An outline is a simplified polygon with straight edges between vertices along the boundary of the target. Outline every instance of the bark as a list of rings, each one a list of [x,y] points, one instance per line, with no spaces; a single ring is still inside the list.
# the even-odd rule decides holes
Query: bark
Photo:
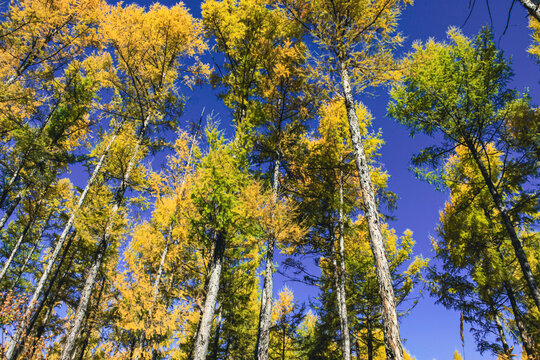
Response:
[[[0,284],[6,274],[9,267],[20,247],[25,238],[27,233],[34,221],[34,219],[29,219],[23,231],[19,237],[8,258],[5,262],[4,265],[0,271]]]
[[[373,338],[373,330],[372,326],[371,321],[370,319],[367,319],[367,346],[368,360],[373,360],[374,345]]]
[[[55,248],[51,254],[30,301],[24,315],[24,318],[30,318],[36,309],[38,299],[42,296],[46,281],[48,281],[55,263],[71,229],[75,219],[85,200],[89,191],[100,172],[106,158],[120,131],[122,126],[120,125],[109,142],[104,152],[101,156],[90,178],[87,182],[86,186],[79,198],[76,206],[69,218],[64,228],[62,233],[56,242]],[[17,357],[15,349],[17,348],[22,335],[26,330],[23,325],[22,321],[13,336],[9,344],[5,355],[7,360],[15,360]]]
[[[216,322],[217,324],[216,333],[214,337],[213,351],[211,359],[214,360],[218,360],[219,348],[219,342],[222,325],[222,307],[220,307],[220,309]]]
[[[42,289],[43,296],[39,301],[34,303],[32,311],[26,310],[18,326],[16,331],[12,337],[5,355],[5,360],[17,359],[20,351],[26,339],[32,330],[48,298],[56,279],[60,272],[61,267],[66,257],[73,240],[76,234],[74,231],[69,238],[62,254],[58,265],[50,280],[48,287]]]
[[[524,251],[520,240],[517,235],[515,228],[511,220],[501,195],[495,186],[488,171],[485,166],[477,150],[475,145],[470,139],[466,139],[466,144],[473,157],[479,169],[497,210],[499,211],[503,225],[509,237],[517,259],[519,263],[525,280],[537,309],[540,311],[540,292],[535,278],[532,272],[531,267]]]
[[[47,219],[43,224],[38,234],[35,239],[31,249],[28,254],[24,261],[16,280],[13,282],[12,289],[13,290],[25,271],[26,267],[31,259],[32,256],[34,252],[37,248],[39,239],[41,239],[47,227],[52,216],[52,212],[51,210]]]
[[[525,325],[522,318],[515,296],[515,294],[510,284],[506,281],[504,281],[503,284],[510,302],[511,304],[512,311],[521,342],[526,353],[528,357],[532,358],[535,352],[529,336]]]
[[[391,275],[385,251],[384,244],[379,222],[379,216],[372,184],[359,126],[359,121],[357,117],[351,88],[349,72],[345,63],[341,61],[341,78],[351,137],[359,178],[364,207],[364,214],[368,223],[371,249],[374,257],[376,276],[378,281],[382,310],[383,329],[387,360],[404,360],[403,351],[399,331],[399,326]]]
[[[339,238],[337,258],[338,263],[336,267],[337,284],[336,288],[338,304],[338,309],[340,321],[341,340],[343,360],[350,360],[351,356],[350,334],[349,334],[347,310],[346,304],[345,275],[344,239],[344,212],[343,208],[344,204],[343,189],[343,176],[340,170],[340,183],[339,194],[340,198],[339,219]]]
[[[500,317],[497,313],[494,318],[501,342],[503,349],[505,355],[509,356],[512,354],[511,353],[504,331],[502,324],[500,320]]]
[[[0,221],[0,230],[3,229],[9,218],[13,213],[16,208],[19,204],[22,199],[22,191],[19,191],[15,198],[11,203]]]
[[[285,360],[286,350],[286,334],[287,324],[285,324],[283,325],[282,338],[282,360]]]
[[[217,299],[220,284],[220,280],[223,263],[225,248],[225,236],[220,230],[216,234],[213,256],[206,294],[206,298],[203,307],[202,316],[199,325],[199,330],[196,337],[193,352],[193,356],[192,360],[205,360],[209,344],[210,335]]]
[[[528,0],[519,0],[524,7],[525,7],[529,14],[531,16],[540,22],[540,4],[538,1]]]
[[[259,326],[257,335],[256,350],[255,358],[259,360],[268,360],[269,356],[268,354],[270,338],[270,329],[273,306],[273,273],[274,269],[273,262],[273,258],[275,247],[275,237],[271,234],[269,238],[268,238],[263,290],[261,298],[261,306],[259,320]],[[276,158],[273,168],[272,186],[273,196],[273,201],[277,203],[278,197],[278,192],[280,169],[280,161]]]
[[[12,176],[9,181],[4,187],[0,195],[0,207],[3,206],[4,202],[6,199],[13,185],[18,178],[21,170],[22,170],[24,164],[20,164]]]
[[[92,313],[88,313],[85,319],[84,328],[85,335],[83,342],[80,347],[79,355],[78,360],[83,360],[86,350],[88,346],[91,333],[93,329]],[[95,304],[99,306],[104,291],[105,285],[105,277],[101,281],[101,285]],[[73,359],[77,358],[74,355]]]
[[[137,142],[133,150],[121,183],[115,195],[115,202],[108,220],[108,223],[104,233],[101,237],[85,282],[75,314],[73,323],[66,340],[64,348],[61,354],[60,360],[70,360],[74,349],[76,339],[78,338],[83,322],[85,316],[87,312],[91,296],[107,249],[112,237],[111,230],[114,216],[118,211],[123,201],[130,177],[136,162],[145,134],[148,123],[150,119],[147,116],[143,121],[137,137]]]

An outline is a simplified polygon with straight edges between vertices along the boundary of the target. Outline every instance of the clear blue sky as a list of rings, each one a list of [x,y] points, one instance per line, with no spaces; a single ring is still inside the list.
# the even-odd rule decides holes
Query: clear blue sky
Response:
[[[385,143],[381,160],[391,176],[390,189],[399,196],[398,207],[394,214],[398,219],[390,224],[400,233],[409,228],[413,231],[416,242],[415,253],[431,258],[429,235],[434,235],[439,213],[447,197],[446,193],[436,192],[433,187],[416,179],[408,170],[410,155],[432,141],[422,137],[411,139],[405,129],[385,117],[387,97],[383,92],[378,98],[360,98],[371,110],[375,117],[374,127],[382,129]],[[407,38],[402,52],[408,52],[414,40],[424,41],[431,37],[437,40],[444,40],[447,29],[451,26],[460,26],[465,34],[471,36],[477,34],[481,26],[490,24],[489,16],[485,1],[478,1],[467,23],[463,26],[469,12],[469,0],[416,0],[415,5],[404,11],[399,29]],[[459,314],[434,304],[433,300],[426,294],[413,311],[401,321],[401,334],[406,339],[405,347],[417,360],[452,359],[454,349],[462,350],[459,335]],[[512,59],[515,76],[511,86],[520,90],[529,88],[534,104],[538,105],[540,97],[540,68],[525,51],[531,43],[525,9],[516,1],[506,34],[500,39],[499,46]],[[205,86],[190,93],[185,116],[190,120],[196,119],[204,106],[207,112],[213,110],[220,115],[222,127],[230,129],[230,113],[215,96],[215,92]],[[495,35],[497,41],[505,28],[511,0],[489,0]],[[466,335],[465,360],[490,359],[488,353],[483,356],[476,352],[472,336]],[[303,287],[290,282],[289,286],[294,292],[296,298],[302,300],[315,295],[315,290],[307,290]],[[200,1],[185,1],[194,16],[200,17]],[[276,294],[283,284],[279,277],[275,289]],[[161,0],[164,5],[173,5],[177,1]],[[138,4],[149,4],[144,0],[138,0]]]

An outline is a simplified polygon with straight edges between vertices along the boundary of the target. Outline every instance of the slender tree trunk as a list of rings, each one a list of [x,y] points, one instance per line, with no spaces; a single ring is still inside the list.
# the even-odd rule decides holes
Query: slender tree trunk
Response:
[[[52,216],[52,210],[48,215],[47,219],[43,224],[39,232],[34,241],[32,248],[29,252],[24,261],[16,280],[13,282],[12,289],[14,289],[14,287],[18,282],[24,273],[26,268],[26,267],[31,259],[32,256],[38,245],[39,238],[40,239],[41,239],[47,227]]]
[[[275,248],[275,237],[271,234],[269,238],[268,238],[263,290],[261,298],[261,306],[259,320],[259,326],[257,335],[256,350],[255,358],[259,360],[268,360],[269,356],[268,354],[270,338],[270,329],[273,306],[273,272],[274,268],[273,263],[273,256]],[[280,169],[280,162],[278,158],[274,161],[272,181],[273,201],[278,202],[278,192]]]
[[[80,196],[76,206],[66,224],[61,235],[56,242],[55,248],[51,254],[30,301],[26,310],[23,318],[29,318],[36,309],[37,301],[43,293],[45,285],[49,278],[55,263],[71,229],[74,221],[85,200],[88,193],[100,172],[106,158],[122,127],[121,124],[109,142],[104,152],[101,156],[89,180],[88,180],[85,188]],[[9,344],[5,355],[7,360],[15,360],[17,357],[15,349],[16,349],[23,333],[27,331],[23,321],[18,327]]]
[[[4,202],[6,199],[13,185],[18,178],[21,170],[22,170],[23,166],[24,165],[20,164],[12,176],[7,184],[5,185],[0,194],[0,207],[3,206]]]
[[[216,234],[215,243],[212,262],[203,310],[199,328],[195,341],[193,352],[193,360],[205,360],[209,344],[210,335],[220,283],[221,274],[225,249],[225,236],[220,230]]]
[[[523,321],[515,296],[515,294],[510,284],[506,281],[504,281],[503,284],[510,302],[511,304],[512,311],[521,342],[526,353],[528,357],[532,358],[535,352],[530,340],[527,329]]]
[[[285,323],[283,327],[282,336],[282,360],[285,360],[286,356],[286,332],[287,324]]]
[[[34,221],[34,218],[30,219],[29,219],[23,231],[19,237],[8,258],[4,263],[3,267],[0,271],[0,284],[5,276],[10,265],[19,249],[20,246],[25,238],[27,233]]]
[[[343,176],[342,171],[340,171],[339,188],[340,203],[339,214],[339,242],[338,244],[339,248],[337,254],[337,260],[339,268],[336,267],[337,275],[337,288],[336,286],[338,305],[338,309],[340,321],[341,340],[343,360],[350,360],[351,356],[351,352],[350,337],[348,325],[348,319],[346,303],[346,281],[344,247],[344,213]]]
[[[509,348],[508,344],[500,318],[501,317],[497,314],[496,313],[494,318],[499,335],[499,336],[503,349],[505,355],[510,356],[511,354],[510,348]]]
[[[400,336],[396,305],[391,275],[385,251],[383,238],[379,222],[379,217],[373,188],[360,130],[358,117],[357,117],[351,88],[349,72],[345,63],[341,61],[341,78],[351,137],[359,178],[364,207],[364,214],[368,223],[371,249],[374,257],[376,274],[379,287],[379,294],[382,306],[382,315],[386,353],[388,360],[404,360]]]
[[[5,360],[16,359],[19,355],[21,349],[25,342],[26,338],[32,330],[42,310],[46,303],[55,281],[59,274],[62,266],[76,233],[74,231],[69,237],[63,251],[56,269],[52,275],[51,279],[46,289],[42,288],[43,296],[39,301],[34,303],[33,308],[36,311],[30,311],[26,310],[9,344],[8,350],[5,354]]]
[[[366,321],[367,325],[367,350],[368,360],[373,360],[374,345],[373,342],[373,330],[372,326],[371,319],[367,319]]]
[[[15,198],[13,200],[4,214],[0,220],[0,230],[3,229],[9,218],[17,207],[22,199],[22,191],[19,191]]]
[[[540,311],[540,292],[536,281],[532,272],[530,264],[523,249],[521,242],[517,235],[515,228],[509,216],[501,195],[496,188],[477,150],[474,144],[470,139],[466,139],[466,144],[474,159],[481,173],[485,183],[489,191],[502,220],[502,224],[505,228],[509,236],[524,277],[534,302],[538,310]]]
[[[83,360],[86,350],[88,346],[91,333],[93,329],[92,322],[92,313],[88,312],[85,319],[84,328],[83,332],[85,333],[84,340],[80,347],[79,355],[78,360]],[[98,295],[95,304],[98,305],[101,303],[101,299],[104,291],[105,285],[105,277],[103,277]],[[73,356],[73,360],[77,357]],[[74,351],[74,356],[76,353]]]
[[[112,236],[111,231],[114,216],[118,211],[123,201],[125,193],[128,187],[128,183],[142,144],[145,134],[147,125],[150,119],[147,116],[143,121],[137,137],[137,142],[133,150],[121,183],[115,195],[115,202],[108,220],[108,223],[99,243],[91,266],[87,276],[75,314],[73,324],[67,338],[60,360],[70,360],[75,344],[76,339],[78,338],[89,303],[96,280]]]

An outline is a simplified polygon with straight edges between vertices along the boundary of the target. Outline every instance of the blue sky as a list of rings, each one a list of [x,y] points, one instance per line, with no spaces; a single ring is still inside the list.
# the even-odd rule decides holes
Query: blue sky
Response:
[[[381,128],[386,145],[382,149],[381,161],[391,176],[390,189],[398,195],[397,209],[393,214],[397,220],[390,223],[400,234],[407,228],[412,229],[416,241],[415,254],[431,257],[429,235],[434,235],[439,213],[447,197],[447,193],[435,191],[432,186],[415,178],[409,170],[409,160],[412,153],[431,143],[431,139],[419,136],[411,140],[406,129],[385,117],[388,98],[382,90],[378,97],[360,98],[371,110],[375,118],[374,127]],[[412,42],[416,40],[426,41],[430,36],[439,41],[445,40],[445,34],[450,26],[462,27],[462,31],[469,36],[476,35],[482,26],[490,24],[489,13],[485,1],[465,0],[416,0],[415,5],[406,9],[402,16],[399,28],[407,39],[402,50],[404,54],[410,50]],[[459,335],[459,314],[435,304],[427,293],[414,310],[400,322],[401,331],[407,350],[419,360],[451,359],[455,349],[462,350]],[[540,68],[525,51],[530,45],[530,32],[527,28],[526,12],[518,2],[514,5],[506,34],[500,37],[505,28],[511,0],[489,0],[495,35],[498,45],[512,61],[515,77],[510,86],[520,90],[529,89],[534,104],[538,105],[540,94]],[[207,113],[213,110],[221,119],[221,127],[230,129],[230,111],[224,107],[212,89],[207,86],[190,93],[186,111],[186,120],[196,120],[204,106]],[[476,352],[472,336],[466,335],[465,360],[490,359],[489,354],[481,355]],[[296,298],[302,300],[315,295],[315,291],[290,282],[288,286],[294,291]],[[194,16],[200,17],[200,1],[186,1]],[[475,2],[475,7],[467,23],[463,26],[470,10],[468,5]],[[276,294],[283,285],[282,279],[277,277]],[[161,0],[164,5],[174,5],[175,1]],[[140,5],[149,3],[139,0]]]

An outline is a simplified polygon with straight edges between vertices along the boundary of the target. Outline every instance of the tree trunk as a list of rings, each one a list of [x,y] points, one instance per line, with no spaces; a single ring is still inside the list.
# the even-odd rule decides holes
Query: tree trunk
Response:
[[[37,302],[40,297],[43,293],[44,287],[49,278],[55,263],[71,229],[74,221],[79,211],[83,204],[90,189],[100,172],[106,158],[122,127],[121,124],[109,142],[104,152],[100,158],[90,178],[87,182],[86,186],[79,198],[77,204],[64,228],[62,233],[57,241],[54,249],[50,256],[46,266],[30,300],[23,318],[30,318],[35,310]],[[15,349],[17,348],[22,335],[26,330],[23,322],[20,323],[9,344],[5,355],[7,360],[15,360],[17,357]]]
[[[19,204],[22,199],[22,191],[19,191],[16,196],[13,200],[4,214],[0,220],[0,230],[3,229],[9,218],[13,213],[16,208]]]
[[[286,335],[287,323],[283,324],[282,339],[282,360],[285,360],[286,356]]]
[[[31,259],[32,256],[38,245],[39,238],[40,239],[41,239],[47,227],[52,216],[52,210],[46,220],[43,224],[41,228],[34,241],[32,248],[29,252],[24,261],[16,280],[14,281],[11,289],[13,290],[25,271],[26,267]]]
[[[350,360],[351,356],[351,352],[350,337],[348,325],[348,319],[346,301],[346,287],[344,247],[344,216],[343,177],[342,171],[340,171],[339,188],[340,203],[339,214],[339,239],[337,257],[336,271],[337,281],[336,291],[337,293],[338,309],[340,321],[341,340],[343,360]]]
[[[525,325],[523,322],[521,314],[515,296],[514,292],[511,286],[507,281],[503,281],[503,285],[506,291],[508,297],[511,304],[512,311],[521,342],[525,351],[529,358],[533,358],[533,355],[535,352],[533,347]]]
[[[28,221],[23,231],[19,237],[8,258],[5,262],[4,265],[0,271],[0,283],[1,283],[4,277],[20,246],[25,238],[28,231],[33,223],[35,218],[31,219],[28,219]]]
[[[509,236],[524,277],[534,302],[538,310],[540,310],[540,292],[536,281],[533,274],[528,260],[524,251],[520,240],[517,235],[516,231],[509,216],[501,195],[496,188],[477,150],[475,145],[470,139],[466,139],[466,144],[474,159],[481,173],[485,183],[491,195],[495,205],[501,216],[503,226],[504,226]]]
[[[89,303],[93,289],[97,279],[104,257],[112,236],[111,231],[113,217],[118,211],[123,201],[125,193],[128,187],[128,183],[143,141],[148,123],[150,119],[147,116],[143,121],[137,137],[137,142],[133,150],[121,183],[115,195],[115,202],[108,220],[107,226],[98,245],[92,264],[88,273],[74,317],[73,325],[68,335],[60,360],[70,360],[74,349],[76,339],[78,338]],[[111,140],[111,144],[115,140]]]
[[[51,279],[46,289],[42,289],[43,296],[39,301],[34,303],[32,311],[26,310],[14,334],[11,339],[5,354],[5,360],[15,359],[19,356],[19,352],[24,344],[27,336],[30,334],[46,302],[54,284],[54,283],[60,272],[61,267],[66,257],[73,240],[76,234],[74,231],[69,237],[57,267],[53,274]]]
[[[351,137],[359,178],[364,207],[364,214],[368,223],[371,250],[374,256],[376,275],[378,281],[382,310],[383,329],[387,360],[404,360],[403,351],[399,331],[399,326],[391,275],[385,251],[383,238],[379,222],[379,217],[375,197],[363,144],[351,89],[349,72],[345,63],[341,61],[341,78]]]
[[[220,279],[223,263],[225,248],[225,236],[220,230],[216,234],[213,256],[206,294],[206,298],[204,303],[202,315],[199,325],[200,325],[197,334],[193,351],[193,360],[205,360],[209,344],[210,335],[220,283]]]
[[[366,320],[367,328],[367,350],[368,360],[373,360],[374,345],[373,342],[373,330],[370,318]]]
[[[268,238],[263,290],[261,298],[261,304],[259,320],[259,325],[256,344],[256,352],[255,356],[257,360],[268,360],[269,356],[268,354],[270,338],[270,329],[273,306],[273,273],[274,269],[273,262],[273,256],[275,248],[275,237],[271,234],[269,238]],[[278,158],[274,161],[273,170],[272,183],[273,201],[278,202],[278,192],[280,169],[280,162]]]
[[[500,340],[503,348],[504,354],[510,358],[511,353],[504,331],[504,329],[500,320],[500,316],[497,314],[495,314],[495,318],[494,318],[499,335]]]
[[[24,165],[20,164],[12,176],[9,181],[4,187],[0,195],[0,207],[3,206],[4,202],[5,201],[10,190],[13,185],[18,178],[21,170],[22,170],[23,166]]]
[[[92,322],[92,314],[90,311],[85,318],[84,329],[85,334],[83,342],[80,347],[79,355],[78,360],[83,360],[86,350],[88,346],[91,333],[93,329]],[[96,305],[99,305],[104,291],[105,285],[105,276],[101,281],[101,285],[96,301],[95,300]],[[74,355],[77,353],[74,351]],[[75,359],[75,356],[72,358]]]
[[[537,0],[536,2],[532,0],[519,0],[526,9],[528,11],[529,15],[536,19],[536,21],[540,22],[540,4]]]

